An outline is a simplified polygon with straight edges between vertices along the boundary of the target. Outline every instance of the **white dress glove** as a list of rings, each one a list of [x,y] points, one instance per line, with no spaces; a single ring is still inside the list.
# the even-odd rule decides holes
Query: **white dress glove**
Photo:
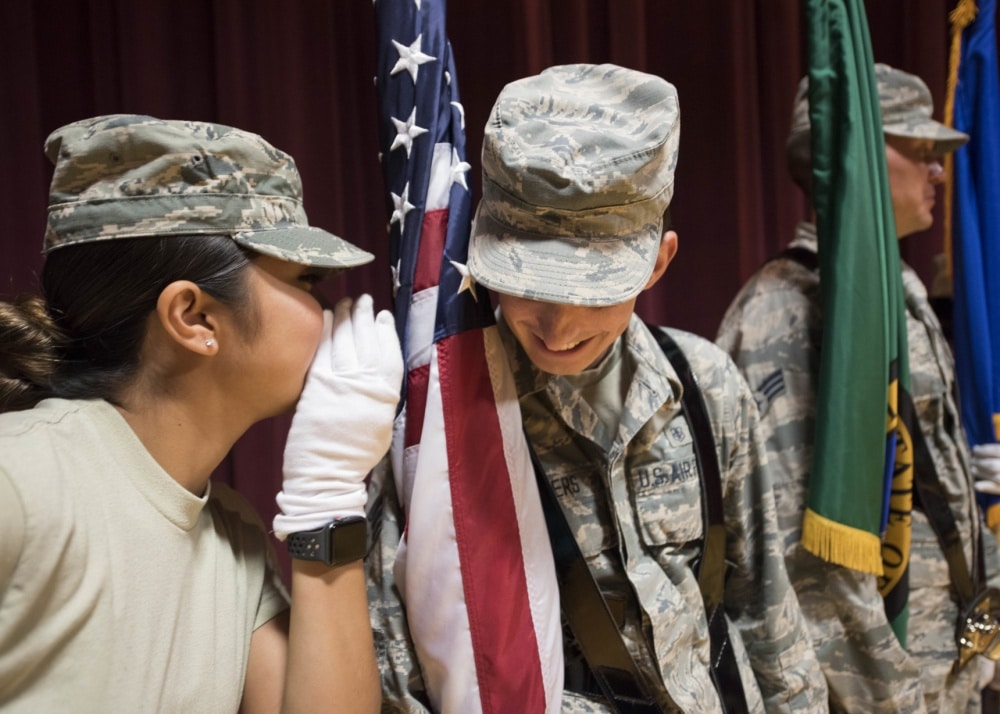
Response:
[[[389,449],[403,373],[402,357],[392,315],[384,309],[374,318],[372,297],[363,295],[353,302],[347,297],[337,303],[333,312],[324,310],[324,332],[310,368],[292,420],[284,452],[283,486],[276,499],[281,512],[273,519],[274,534],[283,541],[290,533],[317,529],[338,518],[363,515],[367,497],[364,479]]]
[[[1000,495],[1000,443],[974,445],[972,456],[972,474],[975,480],[975,489],[980,492],[989,494]]]

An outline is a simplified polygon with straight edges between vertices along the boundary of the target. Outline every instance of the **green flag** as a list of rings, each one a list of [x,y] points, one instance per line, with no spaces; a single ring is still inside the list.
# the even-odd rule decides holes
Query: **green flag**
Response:
[[[901,642],[905,631],[909,533],[913,475],[909,433],[897,410],[899,388],[908,389],[907,343],[900,261],[889,188],[877,87],[867,25],[862,0],[806,0],[812,166],[824,318],[815,439],[808,508],[803,521],[802,543],[809,551],[831,562],[881,576],[880,585],[891,621]]]

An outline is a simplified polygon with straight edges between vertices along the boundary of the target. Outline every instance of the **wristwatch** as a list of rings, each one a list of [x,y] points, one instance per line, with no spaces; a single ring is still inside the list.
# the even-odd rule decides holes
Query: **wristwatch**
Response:
[[[322,562],[329,566],[345,564],[363,558],[367,550],[367,539],[368,531],[366,518],[359,516],[353,516],[336,520],[316,530],[295,532],[288,535],[287,540],[288,552],[292,558]]]

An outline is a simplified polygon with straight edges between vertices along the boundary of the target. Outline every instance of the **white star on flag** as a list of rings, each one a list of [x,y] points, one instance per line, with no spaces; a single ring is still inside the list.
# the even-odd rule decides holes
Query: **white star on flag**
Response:
[[[475,279],[465,264],[459,263],[455,261],[449,261],[454,268],[461,274],[462,280],[455,294],[460,294],[465,291],[469,290],[474,300],[478,302],[478,296],[475,290],[473,289],[476,283]]]
[[[390,226],[394,223],[398,221],[402,226],[408,212],[416,207],[408,201],[409,183],[407,182],[404,188],[401,196],[391,192],[390,193],[394,206],[394,210],[391,216],[390,222]]]
[[[437,58],[426,54],[421,51],[422,38],[422,34],[417,36],[416,40],[408,47],[392,39],[392,43],[399,54],[399,58],[389,75],[394,75],[404,70],[410,74],[412,81],[416,84],[419,66],[427,62],[433,61]]]
[[[390,151],[394,150],[400,146],[404,146],[406,150],[407,158],[409,158],[412,147],[413,139],[429,131],[416,125],[416,107],[414,107],[410,115],[405,122],[393,117],[391,119],[397,131],[397,135],[390,147]]]
[[[459,183],[467,192],[469,189],[466,180],[465,174],[472,168],[470,164],[460,159],[457,150],[452,148],[451,173],[451,177],[452,183]]]

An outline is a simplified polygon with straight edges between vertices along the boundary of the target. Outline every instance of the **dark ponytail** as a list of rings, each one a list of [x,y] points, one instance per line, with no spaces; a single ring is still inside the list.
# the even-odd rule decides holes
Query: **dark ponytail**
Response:
[[[61,341],[58,331],[48,314],[43,299],[35,297],[12,304],[0,302],[0,411],[23,409],[32,406],[38,399],[39,392],[48,385],[57,361],[58,346]]]
[[[60,248],[47,255],[42,274],[43,299],[36,298],[13,304],[0,304],[0,412],[29,407],[46,397],[114,400],[136,375],[148,317],[154,311],[160,293],[171,281],[190,280],[242,317],[250,329],[256,321],[245,272],[251,257],[227,236],[174,236],[101,241]]]

